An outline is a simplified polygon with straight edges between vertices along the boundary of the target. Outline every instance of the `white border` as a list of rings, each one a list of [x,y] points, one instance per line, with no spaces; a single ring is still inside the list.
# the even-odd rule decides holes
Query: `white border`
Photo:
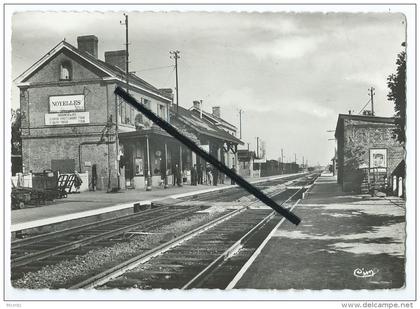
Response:
[[[207,299],[244,300],[250,299],[279,300],[363,300],[405,300],[414,299],[414,281],[416,274],[414,270],[415,255],[414,248],[415,218],[414,213],[415,171],[413,167],[415,163],[414,126],[415,122],[415,48],[414,44],[415,34],[415,12],[413,6],[401,5],[322,5],[309,5],[288,5],[284,6],[270,5],[263,6],[247,5],[225,5],[221,6],[215,5],[198,6],[190,5],[167,5],[129,6],[127,10],[141,10],[214,11],[248,11],[263,12],[267,11],[344,12],[360,12],[364,11],[377,12],[401,12],[406,15],[408,24],[407,33],[408,42],[407,51],[407,99],[409,103],[407,109],[407,137],[409,141],[407,148],[407,165],[411,168],[407,168],[407,191],[409,195],[407,199],[407,266],[406,288],[402,290],[374,291],[269,291],[257,291],[253,290],[241,291],[191,291],[187,292],[173,291],[144,291],[132,293],[124,291],[109,291],[105,292],[87,291],[22,291],[6,286],[6,299],[59,300],[90,300],[130,300],[153,299],[157,300],[168,299],[178,300],[190,299],[203,300]],[[9,52],[11,48],[11,17],[14,11],[40,10],[105,11],[113,10],[120,11],[126,7],[122,5],[108,5],[104,6],[75,4],[65,6],[43,5],[28,5],[16,7],[9,6],[5,7],[5,78],[5,102],[11,102],[11,57]],[[56,303],[31,303],[31,307],[38,306],[44,308],[52,306],[56,307]],[[7,159],[4,174],[6,180],[10,178],[10,163]],[[10,109],[6,103],[4,119],[10,119]],[[10,187],[6,181],[4,195],[10,196]],[[10,143],[6,142],[4,149],[5,153],[10,153]],[[10,132],[6,129],[5,136],[5,141],[10,141]],[[10,207],[6,207],[6,218],[10,218]],[[10,221],[6,220],[6,231],[10,230]],[[10,248],[10,240],[6,236],[6,248]],[[323,302],[323,308],[332,307]],[[128,307],[128,302],[123,304]]]

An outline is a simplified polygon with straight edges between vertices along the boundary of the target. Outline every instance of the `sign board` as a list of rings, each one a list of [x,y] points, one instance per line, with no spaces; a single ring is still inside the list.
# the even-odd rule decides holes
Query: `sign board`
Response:
[[[50,96],[49,99],[49,109],[50,113],[59,113],[71,111],[84,111],[85,109],[84,95],[65,95],[61,96]]]
[[[60,125],[81,124],[88,124],[89,122],[89,112],[74,112],[72,113],[55,113],[45,114],[45,125]]]
[[[250,151],[246,150],[238,150],[237,155],[238,153],[238,161],[245,162],[250,161],[251,157],[251,155]]]
[[[387,167],[387,149],[370,149],[369,152],[370,159],[369,162],[369,166],[371,169],[374,168],[381,172],[385,172]]]

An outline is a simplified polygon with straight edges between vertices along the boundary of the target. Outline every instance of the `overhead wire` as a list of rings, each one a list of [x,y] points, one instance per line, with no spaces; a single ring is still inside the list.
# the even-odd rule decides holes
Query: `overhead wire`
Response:
[[[358,115],[362,114],[361,113],[371,101],[371,100],[370,98],[367,102],[359,112]]]
[[[162,84],[166,86],[167,85],[175,70],[175,66],[173,64],[173,68],[166,79],[166,81]]]
[[[174,67],[174,65],[168,65],[170,66],[165,66],[155,67],[139,70],[134,71],[136,72],[142,72],[156,70],[167,68],[172,67]]]

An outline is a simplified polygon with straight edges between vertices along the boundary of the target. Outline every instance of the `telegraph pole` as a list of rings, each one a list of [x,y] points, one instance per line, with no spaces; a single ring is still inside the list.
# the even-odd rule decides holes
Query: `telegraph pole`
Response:
[[[128,94],[129,92],[129,54],[128,47],[129,43],[128,38],[128,16],[125,12],[124,14],[122,14],[126,17],[124,22],[120,21],[120,25],[125,25],[125,36],[126,44],[125,42],[126,50],[126,89]],[[118,191],[121,189],[120,182],[119,152],[119,148],[118,127],[118,100],[116,97],[116,108],[115,112],[116,120],[116,152],[117,168],[116,166],[117,172],[117,187]]]
[[[259,137],[256,137],[256,143],[257,141],[256,146],[257,158],[259,158]]]
[[[297,158],[296,153],[294,154],[295,158],[294,162],[297,163]]]
[[[282,171],[282,175],[284,172],[284,160],[283,151],[283,147],[281,150],[281,156],[282,170],[281,168]]]
[[[239,115],[240,129],[240,139],[242,139],[242,127],[241,116],[243,112],[241,108],[239,111]]]
[[[125,42],[126,50],[126,86],[127,94],[129,91],[129,53],[128,44],[129,46],[128,37],[128,15],[124,13],[125,18],[125,22],[121,24],[124,24],[126,29],[126,44]]]
[[[373,96],[375,95],[374,90],[376,89],[372,87],[369,89],[371,101],[371,111],[373,117],[374,115],[374,103]]]
[[[170,58],[175,60],[175,64],[176,78],[176,96],[177,108],[177,112],[178,114],[179,100],[178,82],[178,68],[177,61],[180,57],[179,55],[180,51],[176,50],[177,51],[172,51],[168,52],[172,55]]]

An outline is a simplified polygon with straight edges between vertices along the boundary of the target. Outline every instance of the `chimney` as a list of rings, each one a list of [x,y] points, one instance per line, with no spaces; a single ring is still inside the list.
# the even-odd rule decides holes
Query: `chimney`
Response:
[[[123,71],[125,72],[126,68],[126,51],[124,50],[119,50],[115,51],[109,51],[105,52],[104,56],[105,58],[105,62],[109,64],[113,65],[119,68]]]
[[[170,88],[162,88],[158,90],[166,97],[169,98],[173,101],[174,97],[173,90]]]
[[[194,102],[193,100],[193,107],[199,110],[200,114],[200,118],[202,118],[202,100],[198,101],[199,100],[195,100]]]
[[[83,36],[78,36],[77,39],[77,45],[79,50],[90,54],[96,58],[98,58],[98,38],[94,35],[87,35]]]
[[[220,106],[216,106],[212,107],[212,114],[217,117],[220,118],[221,118],[220,114],[221,114],[220,110]]]
[[[195,100],[194,102],[193,100],[193,107],[197,109],[200,109],[200,101]]]

